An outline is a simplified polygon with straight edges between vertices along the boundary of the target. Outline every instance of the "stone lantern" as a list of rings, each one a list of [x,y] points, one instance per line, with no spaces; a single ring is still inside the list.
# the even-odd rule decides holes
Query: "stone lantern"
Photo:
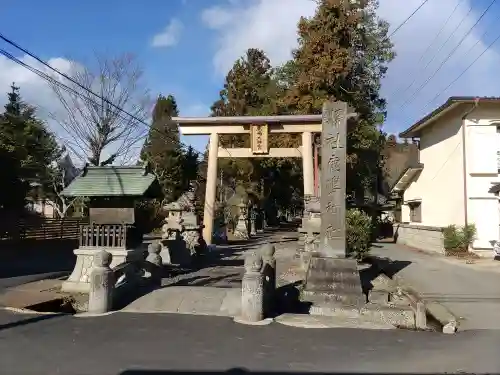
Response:
[[[206,250],[206,244],[203,240],[201,233],[203,226],[199,224],[195,213],[194,200],[194,186],[189,191],[184,194],[176,201],[168,204],[164,207],[168,214],[162,229],[163,233],[162,240],[163,249],[161,255],[164,264],[170,264],[187,265],[191,263],[193,256],[202,253]]]
[[[236,227],[234,232],[234,236],[238,238],[246,240],[249,239],[249,234],[247,222],[247,217],[248,209],[246,204],[242,201],[237,205],[237,206],[239,210],[238,219]]]

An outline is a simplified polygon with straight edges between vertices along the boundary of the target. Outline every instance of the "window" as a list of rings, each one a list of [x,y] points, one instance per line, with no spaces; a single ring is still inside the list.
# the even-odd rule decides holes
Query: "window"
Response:
[[[409,202],[410,214],[410,222],[422,223],[421,212],[421,202]]]

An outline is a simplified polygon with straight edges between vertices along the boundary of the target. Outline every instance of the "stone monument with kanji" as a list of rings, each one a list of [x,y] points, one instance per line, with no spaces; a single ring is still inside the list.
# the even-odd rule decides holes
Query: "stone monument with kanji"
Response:
[[[311,255],[309,263],[303,295],[304,299],[316,303],[327,302],[352,307],[360,307],[365,304],[366,300],[362,290],[360,277],[356,260],[347,258],[346,245],[346,147],[347,119],[356,115],[348,112],[347,104],[343,102],[326,102],[323,107],[321,161],[321,168],[322,172],[320,204],[321,208],[321,226],[319,243]]]

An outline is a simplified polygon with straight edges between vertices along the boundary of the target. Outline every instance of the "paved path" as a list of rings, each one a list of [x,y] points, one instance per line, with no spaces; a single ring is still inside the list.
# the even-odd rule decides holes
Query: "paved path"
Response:
[[[2,374],[63,374],[67,375],[78,374],[106,375],[125,374],[127,370],[143,370],[146,375],[148,370],[162,370],[172,374],[178,371],[192,371],[197,373],[243,368],[249,371],[283,371],[293,375],[306,372],[348,373],[438,373],[462,371],[477,373],[498,373],[500,369],[498,358],[499,331],[464,332],[454,335],[396,330],[386,331],[372,331],[345,329],[304,329],[288,327],[274,323],[270,325],[257,327],[240,325],[226,318],[167,314],[144,314],[116,313],[108,316],[92,318],[79,318],[68,316],[31,316],[0,311],[0,366]]]
[[[241,299],[241,282],[244,271],[243,267],[245,255],[250,252],[258,251],[263,244],[270,242],[276,247],[277,271],[278,275],[284,273],[290,266],[297,249],[297,232],[283,231],[276,231],[264,233],[245,243],[222,246],[218,246],[206,259],[202,268],[193,271],[185,270],[162,280],[162,288],[154,291],[137,299],[124,308],[123,311],[136,312],[181,313],[232,317],[240,315]]]
[[[389,258],[394,261],[407,262],[401,264],[402,268],[398,273],[405,281],[410,283],[423,297],[441,303],[457,316],[464,319],[460,324],[460,330],[475,329],[500,329],[500,278],[496,270],[490,272],[486,269],[482,270],[455,264],[444,257],[439,255],[431,255],[394,244],[378,244],[372,250],[372,254]]]

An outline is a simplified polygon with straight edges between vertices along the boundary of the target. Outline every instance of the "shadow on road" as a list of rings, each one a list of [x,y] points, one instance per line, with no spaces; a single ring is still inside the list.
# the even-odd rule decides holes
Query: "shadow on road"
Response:
[[[71,272],[75,264],[75,257],[72,251],[78,246],[77,241],[69,240],[28,240],[20,242],[7,244],[0,244],[0,279],[40,274]]]
[[[40,315],[30,318],[2,324],[0,324],[0,331],[30,324],[59,317],[63,316],[67,316],[67,314],[43,314],[45,315]]]

